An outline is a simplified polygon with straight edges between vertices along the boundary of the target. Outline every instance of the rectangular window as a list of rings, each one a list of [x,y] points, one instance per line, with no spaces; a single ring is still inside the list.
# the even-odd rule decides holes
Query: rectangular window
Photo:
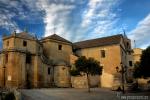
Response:
[[[7,41],[7,46],[9,46],[9,41]]]
[[[105,50],[101,50],[101,57],[104,58],[105,58],[106,54],[105,56]]]
[[[23,41],[23,46],[26,47],[27,45],[27,41]]]
[[[58,45],[58,50],[62,50],[62,45]]]
[[[48,68],[48,75],[50,75],[50,68]]]
[[[130,62],[129,60],[129,66],[132,66],[133,65],[131,60]]]
[[[32,59],[31,60],[31,56],[32,55],[28,54],[26,56],[26,63],[29,64],[30,64]]]
[[[8,54],[6,54],[5,57],[5,62],[8,63]]]

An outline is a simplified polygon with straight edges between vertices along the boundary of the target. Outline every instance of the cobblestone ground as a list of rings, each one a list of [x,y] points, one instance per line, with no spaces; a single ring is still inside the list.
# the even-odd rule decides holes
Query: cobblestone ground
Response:
[[[70,88],[72,89],[66,88],[52,88],[48,89],[37,89],[27,90],[23,89],[25,90],[20,90],[22,95],[23,95],[23,100],[150,100],[150,98],[147,96],[150,95],[150,93],[146,94],[130,93],[128,93],[123,96],[118,92],[107,90],[109,89],[105,89],[95,88],[91,89],[91,93],[89,93],[88,94],[87,89],[76,89]]]

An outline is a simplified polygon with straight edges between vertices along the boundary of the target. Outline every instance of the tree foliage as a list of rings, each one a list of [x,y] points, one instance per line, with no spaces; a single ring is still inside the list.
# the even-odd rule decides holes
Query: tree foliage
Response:
[[[140,58],[140,63],[138,64],[139,63],[135,64],[135,68],[134,75],[136,77],[150,77],[150,45],[149,47],[145,49],[142,53],[141,60]]]
[[[134,71],[133,76],[136,78],[140,77],[141,73],[140,72],[140,62],[136,62],[134,65]]]
[[[81,72],[92,75],[101,75],[102,73],[102,67],[101,67],[99,62],[93,58],[88,58],[88,59],[84,56],[82,56],[78,58],[78,61],[77,59],[75,63],[76,69],[80,72]]]
[[[78,58],[75,62],[75,66],[77,71],[81,73],[85,73],[87,75],[87,79],[89,92],[90,92],[90,87],[89,83],[90,83],[89,75],[101,75],[102,73],[102,67],[101,67],[99,62],[93,58],[87,58],[84,56],[82,56]]]

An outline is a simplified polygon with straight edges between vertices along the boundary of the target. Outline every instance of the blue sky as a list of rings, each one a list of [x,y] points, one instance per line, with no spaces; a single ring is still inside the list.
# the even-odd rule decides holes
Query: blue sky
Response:
[[[0,0],[0,46],[1,44],[2,33],[11,34],[15,29],[18,33],[26,29],[32,34],[36,34],[39,38],[43,37],[48,36],[54,33],[54,26],[55,28],[55,33],[73,42],[90,39],[107,36],[123,33],[121,29],[125,29],[127,35],[132,41],[136,40],[136,46],[142,48],[146,48],[150,43],[150,0]]]

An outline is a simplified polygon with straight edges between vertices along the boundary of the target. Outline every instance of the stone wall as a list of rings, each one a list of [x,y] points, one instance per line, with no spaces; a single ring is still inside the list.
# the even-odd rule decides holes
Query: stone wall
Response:
[[[88,48],[82,49],[78,51],[77,52],[83,56],[90,57],[92,57],[100,62],[100,66],[103,66],[103,72],[101,78],[102,78],[101,80],[101,84],[98,85],[101,85],[103,87],[111,87],[113,84],[113,75],[117,73],[116,68],[116,67],[120,67],[120,64],[121,60],[125,60],[125,58],[122,59],[121,49],[120,45],[111,45],[109,46],[104,46],[98,47]],[[103,58],[102,59],[100,50],[105,50],[105,57]]]
[[[101,76],[101,87],[105,87],[110,88],[113,86],[114,78],[115,77],[111,74],[107,73],[103,71],[102,75]]]
[[[87,77],[85,76],[72,76],[71,79],[72,87],[75,88],[88,88],[87,79]],[[90,76],[90,87],[98,87],[100,83],[100,79],[99,75],[95,75],[97,76]]]
[[[56,86],[59,87],[70,87],[71,86],[70,79],[71,81],[71,77],[69,72],[70,68],[64,65],[58,65],[54,67],[54,81]]]
[[[49,59],[52,59],[54,64],[59,64],[59,62],[65,61],[63,62],[69,63],[70,61],[70,54],[73,54],[72,49],[72,45],[67,43],[62,42],[58,41],[48,40],[47,41],[43,41],[43,46],[45,54],[47,55]],[[59,50],[58,47],[60,45],[62,45],[62,50]]]
[[[133,51],[133,57],[134,63],[139,62],[141,57],[142,53],[143,50],[139,48],[134,48]]]

